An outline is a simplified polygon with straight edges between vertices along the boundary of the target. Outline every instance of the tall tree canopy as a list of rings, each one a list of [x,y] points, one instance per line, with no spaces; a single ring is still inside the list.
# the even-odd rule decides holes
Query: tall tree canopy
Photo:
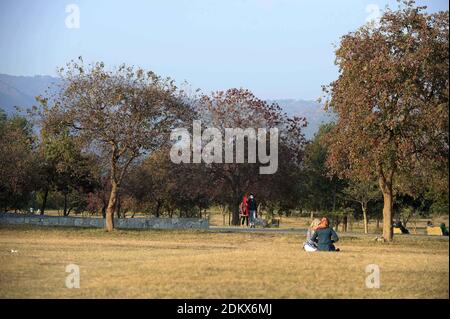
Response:
[[[288,117],[276,103],[269,103],[260,99],[247,89],[238,89],[234,88],[223,91],[214,92],[210,95],[203,95],[196,106],[200,118],[206,127],[218,128],[224,137],[226,128],[243,129],[251,128],[255,130],[277,128],[279,132],[278,150],[271,150],[271,152],[278,151],[277,157],[280,161],[278,170],[274,174],[262,175],[259,170],[261,163],[251,163],[249,159],[249,147],[250,135],[246,135],[244,144],[245,150],[244,156],[245,163],[237,163],[237,155],[235,161],[229,162],[208,164],[213,179],[222,191],[228,191],[231,195],[228,199],[228,206],[232,208],[232,223],[236,226],[239,222],[239,204],[244,192],[254,192],[273,201],[280,195],[278,187],[282,178],[286,181],[291,177],[287,168],[290,164],[295,164],[300,162],[305,142],[302,128],[306,126],[306,119],[298,117]],[[228,147],[236,149],[238,142],[237,138],[230,141],[223,140],[223,151]],[[269,185],[278,185],[271,189]],[[260,152],[255,149],[255,153]]]
[[[413,1],[404,1],[396,11],[386,9],[377,26],[366,25],[355,31],[344,36],[336,52],[336,63],[339,68],[339,78],[324,89],[327,98],[327,106],[337,113],[339,119],[329,135],[330,149],[327,163],[334,172],[342,176],[364,180],[377,179],[383,195],[384,202],[383,215],[383,236],[385,240],[392,240],[392,221],[393,187],[404,187],[408,192],[408,181],[422,179],[429,180],[435,177],[447,181],[448,171],[448,124],[449,16],[448,11],[431,14],[424,13],[424,7],[416,7]]]
[[[72,135],[85,143],[85,147],[103,155],[109,159],[109,172],[111,188],[106,213],[106,230],[113,230],[113,215],[119,190],[123,179],[131,162],[143,154],[154,151],[167,142],[170,132],[182,119],[190,116],[191,112],[183,91],[178,89],[171,79],[164,79],[151,72],[123,65],[113,70],[106,69],[104,64],[100,62],[86,67],[81,60],[68,63],[66,67],[61,69],[62,86],[56,95],[40,99],[44,126],[66,126]]]

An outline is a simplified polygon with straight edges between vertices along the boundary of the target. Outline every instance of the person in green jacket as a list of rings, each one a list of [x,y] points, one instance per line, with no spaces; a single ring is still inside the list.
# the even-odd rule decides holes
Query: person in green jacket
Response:
[[[329,222],[328,218],[324,217],[317,228],[312,237],[312,241],[317,242],[317,249],[320,251],[338,251],[340,250],[335,248],[334,243],[339,240],[338,236],[334,230],[329,226]]]
[[[449,232],[445,225],[445,223],[441,223],[440,226],[442,233],[443,236],[449,236]]]

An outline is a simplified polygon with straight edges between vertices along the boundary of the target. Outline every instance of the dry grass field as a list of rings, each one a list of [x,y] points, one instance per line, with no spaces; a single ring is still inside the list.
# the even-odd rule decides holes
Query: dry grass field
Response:
[[[355,237],[343,236],[338,246],[343,250],[338,253],[306,253],[299,248],[304,236],[288,233],[222,233],[206,231],[118,231],[107,233],[99,229],[73,229],[0,226],[0,298],[7,298],[449,298],[449,237],[397,236],[393,243],[385,244],[373,241],[372,237]],[[368,290],[365,285],[365,269],[368,264],[378,264],[381,272],[381,288]],[[79,290],[65,288],[65,266],[72,263],[79,265],[81,277]]]

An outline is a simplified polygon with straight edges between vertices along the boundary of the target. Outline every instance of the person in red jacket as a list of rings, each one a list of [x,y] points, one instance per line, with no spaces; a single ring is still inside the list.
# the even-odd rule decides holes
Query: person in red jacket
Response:
[[[249,223],[249,219],[248,200],[247,195],[245,194],[240,205],[241,224],[242,227],[244,224],[245,223],[248,228]]]

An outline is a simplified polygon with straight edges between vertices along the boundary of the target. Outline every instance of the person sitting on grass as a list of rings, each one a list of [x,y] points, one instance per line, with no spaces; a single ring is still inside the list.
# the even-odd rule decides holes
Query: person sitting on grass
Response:
[[[311,239],[312,241],[317,242],[317,249],[320,251],[338,251],[340,250],[335,248],[334,243],[339,240],[338,236],[334,230],[329,226],[329,221],[327,217],[322,218]]]
[[[314,218],[309,228],[308,229],[306,237],[306,242],[304,242],[303,247],[304,250],[308,252],[312,252],[317,251],[317,243],[312,240],[312,237],[320,223],[320,219],[316,218]]]

